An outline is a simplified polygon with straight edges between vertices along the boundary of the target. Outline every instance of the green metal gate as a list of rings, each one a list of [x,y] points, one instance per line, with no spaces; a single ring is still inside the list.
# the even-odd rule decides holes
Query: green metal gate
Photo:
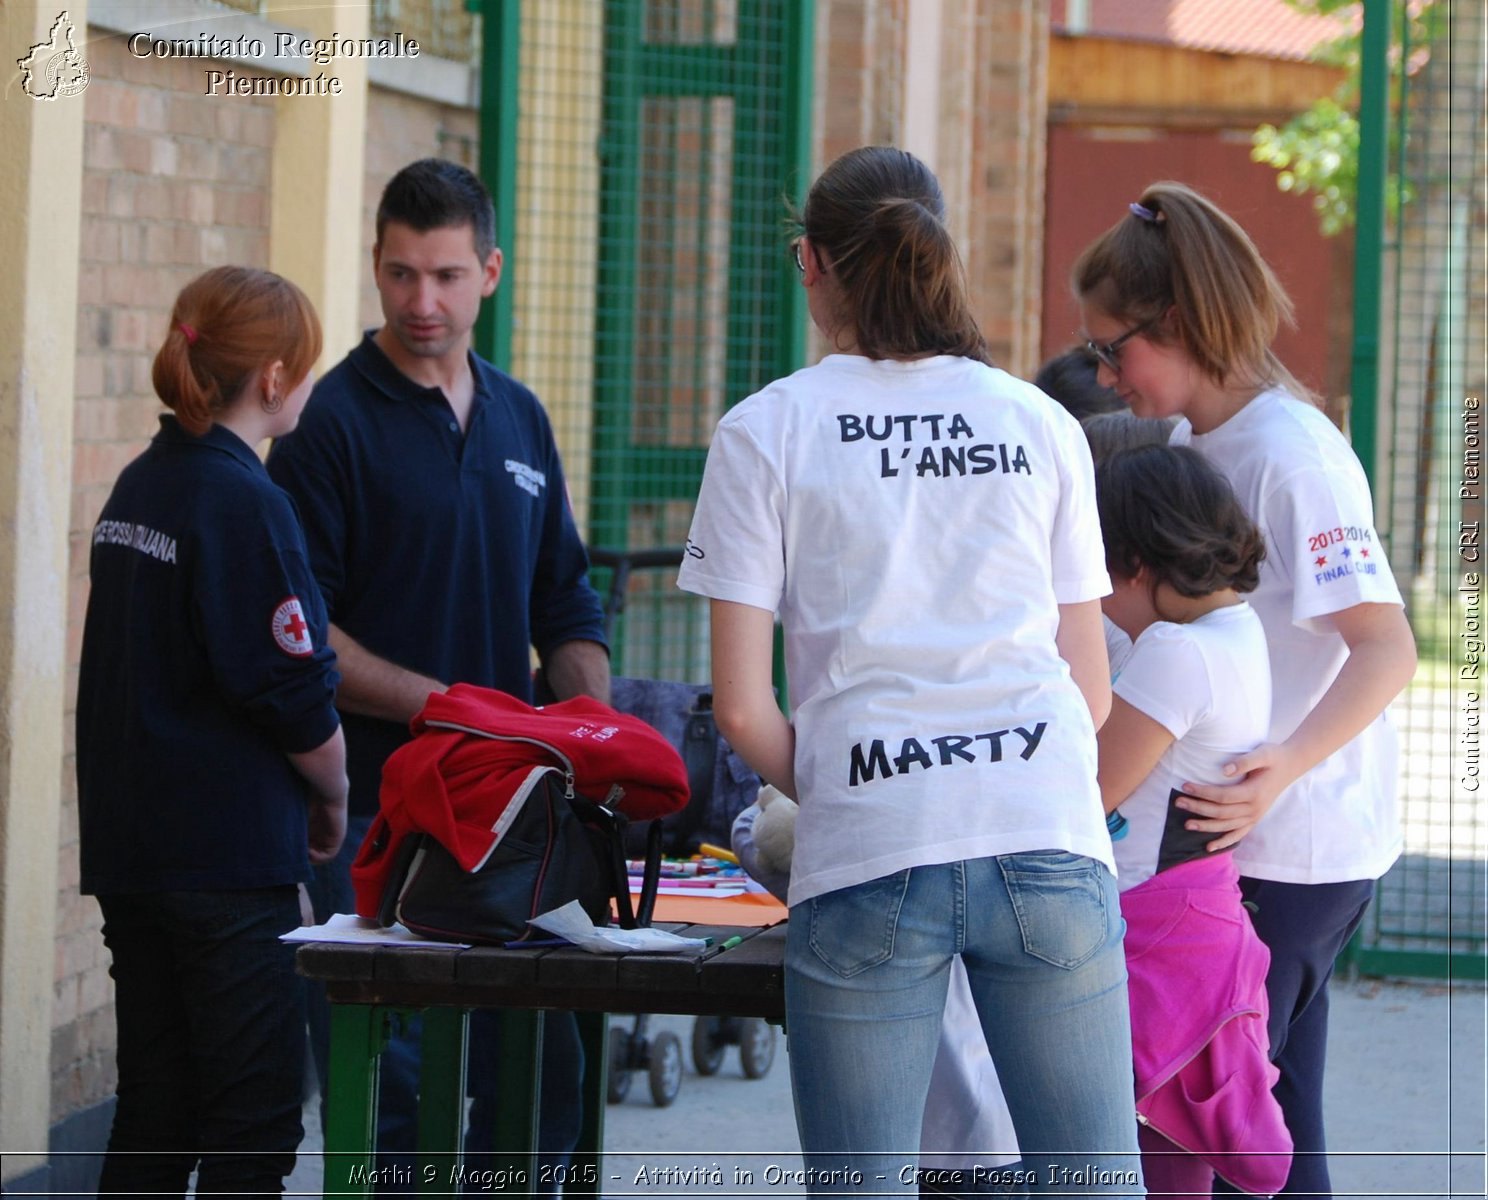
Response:
[[[596,363],[592,544],[609,548],[683,545],[712,428],[726,407],[801,363],[805,346],[802,298],[785,255],[784,201],[804,186],[807,165],[811,6],[782,0],[632,2],[611,0],[605,6],[605,64]],[[636,585],[624,631],[625,670],[651,675],[704,677],[706,632],[698,603],[675,592],[669,572]]]
[[[620,550],[683,546],[713,426],[727,407],[804,361],[805,303],[786,253],[787,202],[798,201],[808,175],[813,5],[786,0],[485,0],[482,170],[497,199],[499,235],[508,260],[485,343],[541,396],[554,418],[577,511],[592,546]],[[708,677],[706,605],[676,590],[674,568],[634,575],[615,649],[617,673],[698,680]],[[594,581],[604,591],[609,572],[599,568]]]
[[[1487,686],[1483,672],[1483,584],[1488,575],[1481,469],[1485,425],[1484,302],[1484,6],[1438,0],[1414,26],[1401,5],[1371,0],[1365,7],[1355,331],[1355,447],[1372,474],[1383,536],[1407,599],[1421,659],[1416,680],[1395,706],[1402,751],[1400,779],[1406,843],[1404,856],[1383,880],[1352,954],[1360,968],[1373,973],[1481,979],[1488,973],[1488,770],[1480,767],[1480,732]],[[1393,70],[1398,89],[1393,109],[1387,83]]]

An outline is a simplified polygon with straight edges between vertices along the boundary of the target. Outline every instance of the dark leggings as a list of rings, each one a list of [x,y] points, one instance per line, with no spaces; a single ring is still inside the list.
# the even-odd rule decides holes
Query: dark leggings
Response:
[[[1272,1059],[1281,1075],[1273,1090],[1294,1143],[1293,1164],[1281,1196],[1331,1197],[1331,1184],[1327,1164],[1322,1101],[1328,1022],[1328,985],[1336,958],[1361,921],[1374,891],[1373,880],[1322,884],[1292,884],[1241,877],[1242,898],[1252,906],[1253,927],[1272,955],[1266,982],[1270,1010],[1268,1028]],[[1216,1178],[1214,1195],[1238,1194],[1221,1179]]]

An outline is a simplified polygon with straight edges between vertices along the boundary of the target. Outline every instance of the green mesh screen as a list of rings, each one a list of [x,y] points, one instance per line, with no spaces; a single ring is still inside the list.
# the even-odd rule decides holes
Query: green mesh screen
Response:
[[[1382,381],[1376,443],[1384,448],[1375,482],[1384,536],[1408,603],[1420,654],[1418,677],[1394,707],[1400,731],[1405,855],[1382,881],[1359,942],[1361,966],[1385,973],[1483,977],[1488,863],[1488,769],[1481,768],[1479,734],[1488,686],[1477,664],[1484,636],[1482,579],[1488,576],[1488,547],[1481,542],[1484,487],[1477,481],[1488,411],[1479,407],[1484,397],[1483,7],[1441,3],[1428,13],[1424,38],[1402,48],[1398,60],[1413,64],[1396,113],[1392,171],[1406,197],[1386,236],[1381,346]]]
[[[554,419],[581,528],[597,551],[682,550],[712,429],[725,408],[800,363],[804,317],[785,247],[786,199],[795,195],[802,130],[802,27],[811,6],[777,0],[545,0],[520,6],[517,95],[515,221],[510,259],[512,371],[536,389]],[[625,617],[614,629],[616,673],[696,680],[708,678],[706,604],[675,589],[675,554],[664,567],[638,566],[624,592]],[[606,594],[613,573],[597,566],[594,583]]]

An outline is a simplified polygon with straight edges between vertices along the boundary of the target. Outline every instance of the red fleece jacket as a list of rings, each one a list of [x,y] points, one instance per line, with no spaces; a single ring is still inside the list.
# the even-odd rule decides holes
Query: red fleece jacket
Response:
[[[416,737],[389,756],[383,770],[379,811],[351,867],[359,915],[375,916],[402,839],[416,831],[430,834],[469,872],[483,865],[543,772],[558,770],[572,790],[638,821],[660,817],[685,807],[689,797],[686,768],[674,747],[649,724],[584,696],[537,709],[503,692],[459,683],[445,693],[432,695],[410,725]]]

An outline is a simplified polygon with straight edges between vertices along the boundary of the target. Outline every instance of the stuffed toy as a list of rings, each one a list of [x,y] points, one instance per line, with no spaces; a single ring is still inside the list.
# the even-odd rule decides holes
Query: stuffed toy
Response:
[[[742,811],[732,826],[732,847],[744,870],[780,900],[785,901],[793,852],[798,805],[772,786],[764,784],[755,803]]]

